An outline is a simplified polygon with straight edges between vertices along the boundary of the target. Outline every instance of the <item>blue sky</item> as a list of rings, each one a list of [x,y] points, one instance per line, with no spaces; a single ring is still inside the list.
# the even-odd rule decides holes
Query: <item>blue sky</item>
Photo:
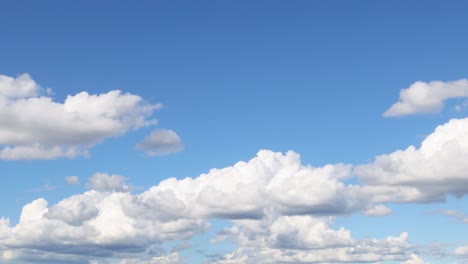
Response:
[[[9,224],[0,224],[0,263],[8,263],[211,263],[336,263],[340,262],[439,263],[466,263],[468,259],[468,210],[466,206],[468,176],[464,158],[468,158],[467,84],[468,56],[466,1],[240,1],[220,1],[3,1],[0,21],[0,173],[2,180],[0,215]],[[44,231],[24,237],[28,229]],[[189,225],[185,229],[177,225],[184,221]],[[102,223],[115,229],[107,232]]]

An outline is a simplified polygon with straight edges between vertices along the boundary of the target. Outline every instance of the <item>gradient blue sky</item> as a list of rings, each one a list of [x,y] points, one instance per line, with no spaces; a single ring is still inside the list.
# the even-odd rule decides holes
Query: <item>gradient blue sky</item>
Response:
[[[453,81],[467,78],[468,66],[468,3],[464,1],[281,1],[274,0],[256,1],[42,1],[8,0],[0,2],[0,74],[13,77],[27,72],[41,87],[53,89],[52,99],[59,102],[82,91],[99,94],[118,89],[141,97],[147,103],[164,105],[151,116],[159,120],[157,125],[129,131],[123,135],[109,138],[89,149],[90,157],[60,158],[49,160],[0,160],[1,190],[0,216],[9,218],[12,226],[18,222],[23,206],[39,198],[47,199],[50,206],[72,195],[86,192],[86,180],[97,172],[124,175],[136,195],[168,178],[197,177],[213,168],[222,168],[254,158],[259,150],[264,149],[285,153],[290,150],[300,154],[302,162],[316,167],[337,163],[357,165],[371,163],[375,156],[418,145],[437,127],[453,119],[462,119],[467,115],[466,107],[457,112],[454,107],[463,103],[464,97],[447,100],[441,112],[384,118],[383,113],[399,99],[399,91],[418,81]],[[444,213],[447,209],[468,215],[466,188],[458,199],[448,194],[446,202],[385,203],[394,212],[388,216],[368,217],[357,211],[336,216],[333,228],[345,227],[357,239],[371,238],[382,239],[408,231],[410,242],[416,245],[412,250],[429,263],[467,263],[468,255],[454,256],[453,249],[468,245],[468,225]],[[180,136],[185,150],[166,156],[150,156],[135,148],[152,130],[171,129]],[[214,246],[208,242],[220,228],[231,225],[227,218],[214,222],[209,232],[192,240],[192,247],[179,252],[190,263],[201,263],[208,259],[198,252],[226,254],[237,249],[236,243]],[[79,177],[80,185],[68,185],[63,178],[71,175]],[[359,185],[359,179],[353,178],[348,181]],[[430,250],[435,247],[440,250],[439,255]],[[98,263],[106,263],[107,259],[97,259]]]

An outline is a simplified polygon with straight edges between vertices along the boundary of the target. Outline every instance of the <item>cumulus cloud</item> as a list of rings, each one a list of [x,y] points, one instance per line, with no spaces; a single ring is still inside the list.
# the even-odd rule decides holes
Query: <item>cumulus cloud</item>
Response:
[[[8,98],[20,98],[33,97],[38,95],[41,89],[39,85],[35,81],[31,79],[30,75],[25,73],[26,74],[22,74],[15,78],[10,76],[0,75],[0,96]]]
[[[461,98],[468,97],[468,80],[464,79],[455,81],[445,82],[440,81],[424,82],[419,81],[414,83],[409,87],[400,91],[400,97],[398,102],[392,105],[389,109],[384,112],[383,116],[390,117],[408,115],[422,113],[434,113],[438,112],[442,109],[444,101],[453,98]]]
[[[404,262],[401,263],[403,264],[431,264],[427,262],[426,262],[417,255],[415,254],[411,254],[411,255],[410,259]]]
[[[188,212],[197,217],[210,217],[230,219],[243,218],[262,218],[266,209],[273,210],[283,214],[338,214],[352,211],[361,206],[359,202],[352,200],[349,188],[339,180],[351,177],[351,166],[342,164],[327,165],[323,167],[302,166],[299,154],[290,151],[285,154],[263,150],[258,152],[256,157],[247,162],[239,162],[232,166],[221,169],[212,169],[208,174],[203,174],[196,178],[189,178],[178,180],[174,178],[166,179],[156,186],[141,194],[132,210],[137,210],[136,214],[144,213],[148,210],[157,208],[161,211],[165,210],[161,204],[171,201],[172,206],[177,206],[177,210],[169,209],[178,213]]]
[[[183,145],[181,140],[177,133],[171,130],[157,130],[150,133],[141,143],[137,144],[136,148],[144,151],[151,156],[160,156],[172,154],[183,150]]]
[[[116,258],[134,260],[138,263],[156,263],[163,260],[177,259],[177,254],[165,254],[164,249],[153,248],[166,241],[183,240],[192,237],[196,234],[205,230],[209,226],[203,219],[177,218],[163,221],[155,219],[149,219],[144,216],[129,216],[122,207],[122,201],[132,195],[127,192],[101,192],[93,190],[69,197],[50,207],[45,199],[38,199],[23,207],[18,225],[11,226],[8,219],[2,218],[0,222],[0,263],[38,263],[42,261],[50,263],[89,263],[90,259],[100,263],[109,258]]]
[[[128,185],[125,185],[126,178],[122,176],[118,175],[109,175],[106,173],[96,173],[89,179],[86,185],[89,189],[95,190],[101,192],[127,192],[129,188]]]
[[[65,178],[65,182],[68,184],[73,185],[75,185],[79,184],[79,177],[75,176],[66,176]]]
[[[140,261],[159,261],[158,257],[167,256],[151,247],[170,241],[189,239],[208,228],[210,219],[215,218],[232,220],[234,224],[230,238],[235,237],[240,241],[245,238],[241,245],[250,248],[257,242],[264,241],[264,246],[272,250],[283,247],[293,250],[325,250],[331,247],[343,247],[343,254],[359,245],[351,237],[349,230],[331,228],[331,219],[322,215],[347,213],[368,206],[352,201],[351,188],[340,181],[351,177],[351,166],[342,164],[328,165],[321,167],[302,165],[299,155],[291,151],[285,154],[262,150],[251,160],[221,169],[213,169],[208,173],[195,178],[177,179],[168,179],[140,194],[131,194],[123,176],[97,173],[90,178],[87,185],[91,190],[79,195],[71,196],[50,207],[45,199],[37,199],[24,207],[18,224],[12,227],[5,218],[0,226],[0,252],[10,258],[26,254],[30,258],[40,259],[52,253],[57,260],[68,254],[78,259],[82,257],[97,258],[116,258]],[[32,252],[19,251],[18,248],[27,249]],[[367,246],[372,249],[375,245],[370,242]]]
[[[55,101],[46,95],[41,95],[41,89],[29,75],[23,74],[16,78],[0,75],[0,158],[13,160],[24,159],[53,159],[61,157],[73,158],[82,155],[87,156],[89,148],[108,138],[121,135],[132,129],[136,129],[155,124],[156,120],[149,117],[161,106],[145,103],[141,97],[116,90],[101,94],[94,95],[84,92],[68,96],[63,103]]]
[[[444,201],[447,195],[452,195],[458,197],[468,194],[468,138],[468,118],[454,119],[440,126],[422,142],[420,147],[410,146],[404,150],[399,150],[389,154],[377,156],[372,163],[363,165],[357,166],[355,172],[364,184],[359,191],[361,195],[371,197],[376,202],[429,202]]]
[[[392,211],[382,204],[397,202],[426,202],[443,201],[447,195],[462,196],[468,193],[468,164],[468,118],[452,120],[438,127],[417,147],[412,146],[386,155],[377,156],[373,162],[355,167],[344,164],[329,164],[318,168],[302,164],[299,154],[291,151],[283,154],[266,150],[259,151],[256,156],[248,161],[242,161],[226,168],[214,169],[195,178],[167,179],[139,194],[131,194],[123,176],[97,173],[90,178],[87,185],[90,190],[82,194],[71,196],[50,207],[45,199],[37,199],[24,207],[18,224],[11,226],[9,219],[0,219],[0,260],[6,263],[37,262],[42,259],[50,258],[59,263],[68,257],[77,263],[84,259],[97,259],[116,258],[128,262],[152,263],[178,257],[165,251],[161,245],[170,241],[183,241],[207,230],[211,218],[231,220],[232,226],[223,230],[213,239],[213,244],[226,238],[240,245],[238,249],[212,261],[216,263],[267,263],[289,262],[318,263],[400,261],[404,263],[425,263],[414,253],[414,246],[409,242],[407,233],[384,239],[354,239],[349,229],[333,227],[334,217],[344,214],[360,211],[369,216],[386,215]],[[461,247],[453,252],[461,258],[465,255],[465,248]],[[359,178],[356,184],[344,184],[355,175]],[[461,217],[458,212],[445,212],[449,216]]]
[[[267,218],[260,220],[245,220],[235,221],[235,226],[223,232],[223,236],[229,235],[241,246],[237,250],[212,261],[212,263],[330,263],[352,262],[354,263],[375,262],[390,260],[407,260],[410,256],[413,247],[408,241],[408,233],[403,233],[398,237],[388,237],[382,240],[370,239],[356,240],[351,237],[351,232],[343,228],[336,230],[331,228],[332,218],[320,218],[308,216],[281,216],[273,219]]]
[[[152,258],[148,260],[134,259],[125,259],[120,262],[120,264],[183,264],[188,263],[176,252],[173,253],[161,256],[152,257]]]
[[[383,216],[388,215],[392,213],[392,210],[389,208],[383,205],[376,205],[364,211],[364,214],[368,216]]]

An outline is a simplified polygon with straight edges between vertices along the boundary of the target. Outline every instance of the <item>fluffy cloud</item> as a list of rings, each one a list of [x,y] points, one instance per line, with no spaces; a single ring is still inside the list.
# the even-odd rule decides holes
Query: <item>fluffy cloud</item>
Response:
[[[410,259],[404,262],[401,263],[403,264],[431,264],[422,260],[419,256],[415,254],[411,254],[411,255]]]
[[[163,250],[155,247],[165,241],[182,240],[192,237],[196,234],[205,230],[209,226],[203,219],[175,218],[163,221],[155,219],[149,219],[144,216],[129,216],[122,207],[123,201],[132,194],[126,192],[100,192],[92,190],[82,194],[72,196],[61,201],[52,207],[48,207],[47,201],[43,199],[36,200],[25,206],[22,211],[19,223],[12,227],[7,219],[2,218],[0,222],[0,262],[24,263],[35,263],[49,259],[49,264],[54,262],[61,263],[86,263],[90,260],[104,260],[108,258],[139,259],[145,263],[156,263],[160,260],[168,258],[173,260],[177,255],[170,257],[164,256]]]
[[[413,247],[407,240],[408,235],[404,232],[398,237],[388,237],[383,240],[370,239],[356,240],[351,237],[351,232],[342,228],[335,230],[331,228],[332,218],[320,218],[308,216],[282,216],[259,220],[236,220],[234,227],[220,233],[223,238],[232,237],[241,247],[232,253],[227,254],[211,262],[220,264],[229,263],[327,263],[350,262],[356,263],[385,261],[386,260],[407,260],[410,256]]]
[[[404,150],[399,150],[387,155],[377,156],[373,163],[355,167],[355,172],[364,184],[360,190],[360,195],[370,197],[377,202],[427,202],[444,201],[447,195],[452,195],[459,197],[468,194],[468,138],[468,118],[451,120],[445,124],[440,126],[422,142],[420,147],[410,146]]]
[[[79,184],[79,177],[75,176],[66,176],[65,178],[65,182],[68,184],[73,185],[75,185]]]
[[[241,246],[237,251],[215,261],[223,263],[253,263],[263,258],[271,263],[280,261],[309,262],[359,262],[409,259],[411,246],[405,233],[398,237],[390,237],[384,240],[354,240],[350,231],[343,228],[332,229],[333,217],[326,216],[362,210],[372,210],[370,204],[362,201],[356,193],[360,186],[345,185],[342,181],[350,179],[352,170],[349,165],[338,164],[315,167],[302,164],[298,154],[291,152],[285,154],[262,150],[252,159],[247,162],[239,162],[230,167],[215,169],[198,177],[179,180],[174,178],[168,179],[140,194],[131,194],[123,176],[97,173],[90,178],[87,184],[90,191],[69,197],[50,207],[45,199],[37,199],[24,207],[18,224],[12,227],[6,218],[0,222],[0,260],[35,262],[49,258],[63,263],[68,256],[71,262],[84,263],[83,259],[101,261],[108,258],[121,259],[123,263],[160,263],[165,259],[183,261],[176,255],[168,254],[159,246],[169,241],[187,240],[207,229],[211,218],[232,220],[233,226],[221,232],[214,240],[231,239]],[[374,211],[386,211],[377,206]]]
[[[136,147],[137,149],[144,150],[148,155],[153,156],[159,156],[171,154],[178,152],[183,150],[183,145],[180,138],[174,131],[170,130],[158,130],[152,132],[140,143]]]
[[[33,97],[38,95],[41,89],[39,85],[33,80],[31,78],[29,74],[22,74],[15,78],[10,76],[0,75],[0,96],[8,98],[18,98]]]
[[[207,174],[203,174],[196,178],[188,178],[181,180],[173,178],[165,180],[140,195],[133,209],[139,214],[151,209],[159,208],[160,212],[164,210],[162,205],[170,201],[172,206],[177,206],[177,210],[167,209],[179,213],[190,212],[194,217],[235,219],[240,218],[259,218],[263,217],[265,210],[274,210],[282,214],[338,214],[352,211],[363,205],[351,199],[351,194],[348,187],[340,181],[351,176],[351,166],[342,164],[328,165],[320,167],[305,166],[301,164],[300,156],[292,151],[285,154],[263,150],[258,152],[256,157],[247,162],[238,162],[233,166],[221,169],[213,169]]]
[[[120,264],[182,264],[186,263],[182,257],[176,252],[170,254],[161,256],[152,257],[152,258],[148,260],[134,259],[125,259],[120,262]]]
[[[389,208],[383,205],[376,205],[364,211],[364,214],[368,216],[383,216],[388,215],[392,213],[392,210]]]
[[[52,159],[60,157],[73,158],[80,155],[88,155],[88,149],[107,138],[121,135],[131,129],[136,129],[146,126],[155,124],[156,120],[149,118],[160,105],[153,105],[144,102],[141,97],[116,90],[103,94],[91,95],[86,92],[82,92],[75,95],[69,95],[63,103],[55,102],[51,97],[41,96],[41,89],[26,73],[16,78],[0,75],[0,158],[13,160],[22,159]]]
[[[90,189],[95,190],[101,192],[110,192],[114,191],[119,192],[125,192],[129,189],[128,185],[125,185],[126,178],[122,176],[118,175],[109,175],[106,173],[96,173],[88,180],[87,187]]]
[[[419,81],[412,84],[409,88],[403,89],[400,92],[400,97],[398,102],[392,105],[389,109],[384,112],[384,116],[389,117],[415,114],[422,113],[430,113],[439,112],[443,106],[443,102],[448,99],[468,97],[468,80],[464,79],[449,82],[433,81],[428,83]]]

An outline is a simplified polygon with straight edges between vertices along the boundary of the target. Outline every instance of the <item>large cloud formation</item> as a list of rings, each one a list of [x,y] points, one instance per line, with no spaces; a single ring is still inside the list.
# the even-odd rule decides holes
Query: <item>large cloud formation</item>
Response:
[[[241,246],[236,252],[211,260],[220,263],[254,263],[261,259],[273,263],[279,260],[302,262],[362,262],[388,260],[405,260],[410,257],[413,247],[408,241],[406,233],[383,240],[354,240],[349,230],[332,228],[334,218],[326,215],[347,213],[367,208],[368,204],[354,198],[357,186],[347,185],[341,181],[351,178],[351,166],[342,164],[327,165],[323,167],[314,167],[302,164],[299,155],[293,152],[284,154],[263,150],[248,162],[239,162],[230,167],[213,170],[196,178],[168,179],[140,194],[130,194],[122,176],[98,173],[91,177],[87,185],[91,189],[83,194],[71,196],[50,207],[45,199],[37,199],[24,207],[18,224],[11,226],[8,219],[2,219],[0,225],[0,261],[7,263],[36,263],[43,259],[50,263],[91,263],[95,261],[102,263],[107,259],[121,259],[123,263],[140,262],[171,258],[181,262],[180,257],[164,250],[161,245],[170,241],[186,240],[210,228],[209,220],[214,218],[230,220],[233,224],[232,228],[221,231],[214,240],[231,239]],[[335,250],[340,254],[329,254]]]
[[[374,197],[373,199],[378,202],[429,202],[444,201],[447,195],[452,195],[456,197],[460,197],[468,194],[468,118],[454,119],[440,126],[422,142],[420,147],[410,146],[404,150],[399,150],[389,154],[377,156],[373,162],[369,164],[357,166],[355,172],[363,183],[362,192]]]
[[[93,95],[84,92],[68,96],[63,103],[56,102],[50,97],[40,94],[44,91],[27,73],[14,78],[0,74],[0,158],[13,160],[24,159],[52,159],[60,157],[73,158],[80,155],[87,155],[88,149],[107,138],[121,135],[131,129],[136,129],[155,124],[157,120],[149,118],[152,114],[161,105],[145,103],[141,97],[115,90],[103,94]]]
[[[371,163],[354,166],[349,164],[330,164],[320,167],[303,164],[298,153],[290,151],[285,154],[262,149],[250,161],[241,161],[229,167],[212,170],[195,178],[167,179],[141,193],[131,193],[124,176],[97,173],[88,180],[86,192],[71,196],[51,205],[44,199],[38,199],[24,206],[18,223],[12,224],[8,218],[0,218],[0,263],[7,263],[136,263],[185,263],[176,245],[171,251],[168,246],[186,241],[208,230],[212,219],[228,220],[232,226],[221,230],[212,239],[213,244],[226,239],[239,245],[233,252],[208,258],[211,263],[320,263],[401,261],[406,264],[425,263],[416,253],[417,249],[410,241],[406,230],[383,239],[354,239],[350,230],[334,227],[334,220],[341,215],[359,212],[369,216],[383,216],[391,213],[389,203],[417,203],[442,202],[449,196],[462,197],[468,194],[468,118],[454,119],[438,127],[419,145],[378,156]],[[87,149],[108,137],[119,135],[129,130],[155,123],[149,117],[157,106],[144,103],[140,97],[115,91],[99,95],[90,95],[84,92],[67,98],[63,104],[54,102],[48,97],[40,95],[43,91],[27,74],[14,78],[2,76],[0,80],[0,154],[1,158],[48,158],[83,155]],[[466,259],[466,245],[455,249],[452,256]],[[159,147],[161,143],[149,137],[144,145]],[[52,117],[55,123],[47,122]]]
[[[434,113],[438,112],[442,109],[444,101],[454,98],[463,98],[468,97],[468,80],[464,79],[447,82],[438,81],[426,82],[419,81],[414,83],[409,87],[400,91],[400,97],[398,102],[392,105],[389,109],[384,112],[383,116],[387,117],[391,117],[423,113]]]

